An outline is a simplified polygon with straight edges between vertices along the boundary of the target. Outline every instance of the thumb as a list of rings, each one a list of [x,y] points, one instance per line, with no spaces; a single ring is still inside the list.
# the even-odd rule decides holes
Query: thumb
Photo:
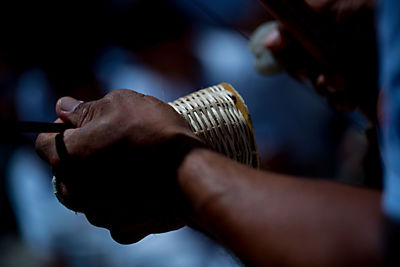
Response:
[[[81,106],[85,103],[81,101],[75,99],[71,97],[61,97],[57,102],[56,106],[56,110],[57,116],[65,122],[71,123],[74,126],[78,127],[80,126],[82,122],[81,121],[84,116],[80,114],[84,112],[84,110]]]

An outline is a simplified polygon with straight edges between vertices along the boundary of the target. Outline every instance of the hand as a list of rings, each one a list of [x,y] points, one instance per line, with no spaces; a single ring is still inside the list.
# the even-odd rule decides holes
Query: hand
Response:
[[[321,70],[302,47],[285,28],[282,24],[281,28],[271,32],[265,39],[265,46],[273,52],[280,62],[284,62],[286,69],[298,79],[310,79],[319,93],[327,97],[333,106],[342,111],[350,111],[357,107],[369,118],[373,120],[375,118],[377,91],[377,59],[375,43],[374,10],[374,0],[359,0],[355,1],[341,0],[306,0],[305,2],[316,12],[319,22],[312,30],[319,38],[328,57],[328,70]]]
[[[92,224],[109,229],[113,238],[120,243],[134,243],[149,234],[169,231],[183,226],[182,211],[184,205],[176,181],[176,170],[184,157],[191,149],[203,145],[199,139],[193,134],[185,120],[168,105],[152,97],[127,90],[114,91],[97,101],[83,103],[69,97],[61,98],[55,107],[60,120],[76,127],[65,131],[63,137],[65,153],[57,153],[56,134],[39,134],[35,145],[40,156],[51,164],[57,179],[58,198],[64,205],[73,210],[83,212]]]

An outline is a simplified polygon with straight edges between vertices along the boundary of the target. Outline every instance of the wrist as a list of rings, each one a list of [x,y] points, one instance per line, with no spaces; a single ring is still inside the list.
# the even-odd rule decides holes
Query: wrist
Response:
[[[167,153],[162,157],[165,158],[159,166],[166,173],[172,174],[171,176],[167,175],[168,179],[164,182],[164,190],[169,191],[169,196],[172,205],[176,211],[176,214],[183,219],[186,217],[185,215],[187,208],[187,200],[185,195],[180,186],[179,177],[180,170],[181,170],[188,158],[191,158],[193,153],[198,150],[208,150],[207,146],[199,138],[193,134],[183,133],[174,134],[168,141],[163,144],[164,148],[160,149]]]
[[[196,214],[198,200],[199,195],[204,194],[208,191],[203,189],[199,184],[205,178],[207,170],[207,165],[206,158],[214,152],[204,147],[197,147],[190,150],[185,156],[177,169],[176,184],[181,196],[180,202],[182,210],[181,214],[184,221],[190,226],[195,228],[199,228],[196,218]]]
[[[246,167],[231,160],[213,151],[202,148],[196,148],[189,152],[182,162],[177,171],[177,184],[183,198],[182,203],[184,203],[183,218],[189,226],[199,229],[208,234],[212,235],[208,225],[207,218],[212,217],[219,212],[219,208],[223,206],[225,197],[229,195],[233,186],[235,179],[232,172],[236,172],[236,167]]]

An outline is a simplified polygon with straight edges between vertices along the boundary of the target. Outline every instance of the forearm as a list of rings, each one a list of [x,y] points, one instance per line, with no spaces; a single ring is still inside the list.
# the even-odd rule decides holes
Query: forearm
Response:
[[[330,182],[305,179],[297,179],[282,175],[254,170],[241,165],[212,152],[198,149],[188,154],[178,170],[178,183],[190,206],[191,218],[197,225],[233,251],[246,263],[253,265],[325,265],[361,265],[380,261],[382,218],[380,207],[380,193],[378,192]]]

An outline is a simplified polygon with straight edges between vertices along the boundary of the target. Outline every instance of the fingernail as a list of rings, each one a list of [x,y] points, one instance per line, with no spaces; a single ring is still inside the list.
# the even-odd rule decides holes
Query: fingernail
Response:
[[[271,31],[267,36],[264,43],[265,43],[265,46],[269,48],[279,46],[281,42],[281,38],[280,33],[277,29],[275,29]]]
[[[58,104],[60,108],[61,111],[67,113],[73,112],[79,104],[83,103],[82,102],[70,97],[65,97],[60,99]]]

